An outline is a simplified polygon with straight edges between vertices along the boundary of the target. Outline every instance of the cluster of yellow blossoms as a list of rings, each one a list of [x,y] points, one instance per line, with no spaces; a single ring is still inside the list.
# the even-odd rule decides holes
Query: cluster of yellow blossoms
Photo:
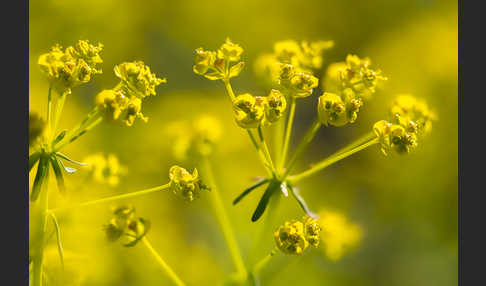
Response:
[[[190,202],[199,197],[201,190],[210,190],[208,186],[204,185],[199,177],[197,169],[194,169],[192,174],[185,169],[181,167],[175,165],[170,168],[169,173],[169,177],[170,181],[169,184],[169,188],[173,193],[182,198]]]
[[[167,134],[173,141],[171,144],[173,149],[173,153],[176,159],[183,161],[193,158],[198,158],[202,156],[208,156],[212,151],[215,145],[220,139],[222,132],[221,124],[217,118],[207,115],[202,115],[191,122],[183,121],[176,121],[169,124],[167,128]]]
[[[120,79],[120,83],[114,88],[101,91],[95,98],[95,102],[98,108],[102,113],[105,119],[111,121],[121,121],[127,126],[131,126],[137,117],[146,122],[149,119],[143,115],[141,111],[142,107],[142,100],[146,97],[152,95],[156,95],[154,88],[162,83],[166,83],[168,80],[159,78],[153,73],[151,73],[150,68],[141,61],[135,61],[133,62],[125,62],[119,65],[115,66],[114,71],[116,76]]]
[[[357,119],[357,115],[365,99],[369,99],[373,93],[375,93],[377,84],[381,81],[388,79],[381,75],[381,71],[376,71],[370,68],[371,63],[368,58],[362,59],[355,55],[348,55],[345,62],[331,65],[327,72],[327,83],[326,90],[337,90],[334,92],[325,92],[319,99],[317,110],[321,123],[325,125],[342,126],[348,123],[353,123]]]
[[[100,183],[105,183],[111,186],[115,186],[119,184],[120,176],[126,174],[127,170],[126,167],[120,164],[118,159],[115,155],[111,154],[105,155],[101,153],[97,153],[88,156],[83,159],[83,162],[87,163],[86,169],[89,173],[93,180]]]
[[[274,238],[277,246],[283,253],[299,255],[310,245],[314,247],[318,247],[320,239],[319,240],[319,235],[321,228],[318,221],[307,216],[303,216],[302,221],[293,220],[287,221],[275,231]]]
[[[376,122],[373,128],[375,134],[379,139],[382,153],[388,155],[390,151],[394,151],[399,154],[404,154],[408,153],[417,146],[417,137],[430,131],[432,126],[432,121],[437,119],[436,114],[430,110],[425,101],[417,99],[409,95],[399,95],[395,100],[390,109],[390,121],[383,120]]]
[[[99,53],[103,50],[103,45],[99,43],[95,46],[90,44],[88,40],[80,40],[74,47],[70,46],[63,51],[61,45],[56,45],[52,47],[50,52],[41,55],[38,60],[38,63],[42,72],[46,74],[53,88],[57,90],[60,93],[70,94],[72,88],[88,82],[90,81],[92,75],[98,74],[102,73],[101,69],[97,69],[95,65],[103,63]]]
[[[256,128],[262,124],[269,125],[279,120],[283,115],[287,107],[287,103],[284,95],[278,90],[272,89],[267,97],[254,96],[248,93],[238,95],[233,101],[233,109],[235,113],[235,120],[238,125],[243,128]]]
[[[123,237],[125,241],[123,243],[124,246],[129,247],[136,245],[138,241],[142,239],[150,229],[150,223],[147,219],[139,218],[135,217],[135,208],[131,206],[121,206],[113,209],[113,217],[108,223],[103,226],[107,237],[109,241],[113,242],[118,240]]]

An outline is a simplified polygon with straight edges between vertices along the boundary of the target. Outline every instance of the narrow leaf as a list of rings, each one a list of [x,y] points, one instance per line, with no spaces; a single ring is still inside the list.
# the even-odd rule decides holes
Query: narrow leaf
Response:
[[[267,206],[271,196],[272,196],[275,191],[279,188],[279,184],[274,181],[272,181],[268,186],[261,198],[257,206],[257,207],[252,216],[252,222],[254,222],[258,220],[263,214]]]
[[[58,251],[61,262],[62,267],[64,268],[64,258],[62,242],[61,237],[60,228],[57,219],[54,214],[55,213],[50,212],[49,214],[52,219],[54,226],[56,234],[57,239],[57,243]]]
[[[307,205],[305,201],[300,195],[298,189],[294,189],[291,185],[288,185],[288,189],[289,189],[291,193],[297,201],[298,202],[300,206],[308,216],[315,219],[319,218],[319,216],[311,211],[310,210]]]
[[[59,159],[55,156],[52,156],[50,159],[53,170],[56,177],[57,185],[59,189],[60,192],[64,194],[65,192],[65,185],[63,175],[61,170],[60,163]]]
[[[73,160],[69,158],[65,155],[59,152],[56,152],[56,155],[63,159],[75,164],[82,165],[80,166],[84,166],[88,165],[88,163],[84,163],[76,161]]]
[[[34,180],[33,187],[31,194],[31,201],[33,202],[37,200],[43,185],[48,173],[48,164],[49,160],[45,156],[41,156],[40,159],[39,164],[36,175]]]
[[[54,145],[61,141],[65,136],[67,131],[68,130],[63,130],[55,139],[52,144]]]
[[[65,171],[71,174],[77,171],[77,169],[65,166],[62,162],[61,160],[57,161],[59,162],[62,167],[63,167]]]
[[[246,189],[233,201],[233,205],[235,205],[247,195],[252,191],[257,188],[265,184],[270,180],[268,179],[263,179],[259,181]]]
[[[30,174],[30,172],[33,167],[37,162],[37,160],[38,162],[40,158],[40,154],[39,152],[35,152],[29,156],[29,167],[28,171]]]

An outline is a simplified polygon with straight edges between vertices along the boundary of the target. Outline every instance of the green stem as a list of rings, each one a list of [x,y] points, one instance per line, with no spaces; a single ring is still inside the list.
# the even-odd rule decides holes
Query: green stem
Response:
[[[234,93],[229,79],[224,79],[223,81],[228,94],[233,102],[234,98],[235,100],[235,95]]]
[[[102,117],[97,108],[94,108],[81,122],[68,132],[64,138],[59,142],[53,146],[54,152],[58,151],[68,144],[74,141],[87,132],[93,128],[101,122],[103,117]]]
[[[268,263],[273,256],[277,253],[278,249],[277,247],[274,247],[270,253],[263,258],[257,263],[255,265],[253,268],[253,274],[258,275],[261,271]]]
[[[355,153],[375,144],[379,143],[379,138],[375,138],[365,143],[350,150],[332,155],[316,164],[306,171],[289,177],[288,180],[291,183],[295,183],[300,180],[310,176],[323,169]]]
[[[35,236],[39,241],[37,250],[35,251],[35,255],[33,259],[33,286],[42,286],[43,261],[45,240],[46,224],[48,205],[48,180],[49,174],[48,170],[47,173],[42,182],[39,202],[39,212],[37,213],[36,222],[32,222],[38,226],[36,235]]]
[[[100,199],[90,201],[70,206],[63,207],[50,210],[48,211],[51,212],[55,212],[67,210],[75,208],[81,207],[98,204],[107,202],[112,201],[134,197],[151,193],[166,190],[169,188],[170,184],[169,183],[167,184],[151,188],[120,195],[112,196]]]
[[[285,164],[286,159],[288,151],[291,134],[294,118],[296,105],[296,101],[294,97],[290,95],[290,109],[288,118],[285,132],[284,143],[282,153],[281,155],[280,166],[278,166],[279,170],[283,170],[282,169]]]
[[[153,256],[172,281],[175,285],[182,286],[186,285],[182,281],[172,269],[163,259],[153,247],[146,237],[145,235],[142,239],[143,242],[149,251]]]
[[[210,201],[218,223],[223,233],[224,238],[227,245],[229,249],[232,260],[237,272],[240,277],[246,277],[247,273],[236,239],[227,214],[224,207],[223,202],[220,196],[219,191],[216,185],[210,162],[208,158],[204,157],[202,161],[208,182],[211,188],[210,195]]]
[[[65,92],[61,93],[57,99],[56,104],[56,106],[54,114],[54,119],[52,131],[52,136],[55,136],[56,129],[61,116],[64,105],[67,95]]]
[[[284,124],[284,120],[279,120],[274,124],[273,135],[274,155],[276,159],[275,162],[276,166],[281,166],[281,159],[282,159],[280,155],[282,153],[284,130],[285,125]]]
[[[260,124],[258,127],[258,133],[260,141],[263,147],[263,151],[267,161],[270,165],[270,167],[272,171],[273,177],[276,178],[276,172],[275,167],[272,160],[268,147],[264,138],[262,128]]]
[[[250,129],[247,129],[247,132],[252,142],[258,153],[259,158],[262,164],[267,172],[269,176],[273,176],[273,171],[270,164],[267,160],[261,148],[255,139],[255,137]]]
[[[51,130],[50,125],[52,124],[51,119],[52,101],[52,86],[50,83],[48,93],[47,115],[47,125],[46,125],[49,130],[49,133]],[[54,136],[53,134],[52,136]]]
[[[335,152],[336,155],[341,153],[352,149],[366,142],[375,138],[377,136],[373,133],[375,132],[369,132],[354,141],[350,143],[344,147]]]
[[[297,160],[306,149],[310,143],[321,126],[321,125],[320,121],[316,118],[309,129],[304,137],[298,146],[294,154],[290,160],[289,163],[285,169],[285,171],[282,177],[282,181],[284,181],[287,176],[292,169]]]

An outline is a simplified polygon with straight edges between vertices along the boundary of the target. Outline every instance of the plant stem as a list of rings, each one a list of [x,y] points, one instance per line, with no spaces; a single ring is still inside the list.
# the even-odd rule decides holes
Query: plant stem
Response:
[[[278,249],[279,248],[274,247],[270,253],[263,258],[257,263],[255,265],[253,268],[253,274],[258,275],[262,269],[266,266],[272,257],[277,253]]]
[[[35,252],[35,255],[33,259],[33,286],[42,286],[43,259],[45,240],[46,224],[48,205],[48,188],[49,174],[48,170],[46,175],[41,183],[41,191],[39,201],[39,211],[37,215],[35,224],[38,225],[37,232],[35,236],[39,240],[38,248]]]
[[[285,132],[284,143],[282,153],[281,155],[280,166],[278,166],[279,170],[283,170],[282,169],[285,164],[286,159],[290,140],[291,134],[294,118],[296,105],[296,101],[294,97],[290,95],[290,109],[288,118]]]
[[[276,177],[276,172],[275,167],[272,160],[268,147],[264,138],[262,128],[260,124],[258,127],[258,133],[260,141],[263,146],[263,151],[267,161],[270,165],[272,171],[273,177],[277,178]]]
[[[375,132],[369,132],[357,139],[350,143],[344,147],[335,152],[336,155],[341,153],[352,149],[366,142],[375,138],[377,136],[373,133]]]
[[[77,125],[67,133],[65,137],[59,142],[53,146],[54,152],[58,151],[68,144],[72,142],[91,129],[97,125],[102,121],[102,117],[97,108],[95,108],[89,112],[87,116]]]
[[[229,249],[232,260],[237,272],[240,277],[246,277],[247,273],[236,239],[226,212],[216,184],[209,159],[205,156],[202,161],[208,182],[211,188],[210,195],[210,202],[216,217],[218,223],[223,233],[224,238]]]
[[[285,171],[282,177],[282,181],[284,181],[287,176],[292,169],[294,165],[297,160],[305,150],[313,139],[315,135],[321,126],[321,125],[320,121],[316,118],[309,129],[304,137],[298,146],[294,154],[290,160],[289,163],[285,169]]]
[[[224,79],[223,81],[227,92],[233,102],[234,98],[235,100],[235,95],[234,93],[229,79]]]
[[[186,285],[182,281],[172,269],[163,259],[153,247],[149,241],[148,240],[146,236],[145,235],[142,239],[143,242],[147,248],[153,256],[175,285],[182,286]]]
[[[276,160],[275,161],[276,166],[281,166],[281,159],[282,159],[280,155],[282,152],[283,142],[284,130],[285,126],[284,124],[284,120],[279,120],[274,124],[273,135],[274,155]]]
[[[112,201],[143,195],[155,192],[166,190],[169,188],[169,183],[164,185],[163,185],[143,190],[128,193],[120,195],[112,196],[100,199],[90,201],[70,206],[63,207],[50,210],[48,211],[51,212],[56,212],[81,207]]]
[[[379,138],[375,138],[361,145],[344,152],[334,154],[314,165],[308,170],[298,174],[289,177],[288,180],[291,183],[295,183],[300,180],[304,178],[308,177],[332,164],[341,160],[355,153],[375,144],[379,142]]]
[[[52,136],[55,136],[56,129],[61,116],[64,105],[67,95],[67,94],[63,92],[64,93],[59,94],[59,97],[57,98],[55,111],[54,114],[54,119],[52,131]]]
[[[48,93],[47,113],[47,126],[46,124],[50,134],[51,130],[49,129],[51,129],[50,125],[52,124],[51,119],[52,101],[52,86],[50,83]],[[50,135],[49,133],[49,136],[53,136],[55,135]]]

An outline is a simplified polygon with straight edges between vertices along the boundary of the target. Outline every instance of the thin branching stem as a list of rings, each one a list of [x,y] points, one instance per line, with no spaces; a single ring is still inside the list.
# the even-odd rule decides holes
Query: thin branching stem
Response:
[[[153,247],[145,235],[142,239],[142,240],[144,244],[152,255],[156,260],[169,277],[175,285],[182,286],[186,285],[185,284],[165,261]]]
[[[279,170],[283,170],[282,169],[285,164],[286,159],[288,151],[290,140],[292,129],[295,114],[296,102],[295,98],[292,96],[290,96],[290,109],[288,119],[287,121],[283,146],[280,162],[280,166],[278,166]]]

